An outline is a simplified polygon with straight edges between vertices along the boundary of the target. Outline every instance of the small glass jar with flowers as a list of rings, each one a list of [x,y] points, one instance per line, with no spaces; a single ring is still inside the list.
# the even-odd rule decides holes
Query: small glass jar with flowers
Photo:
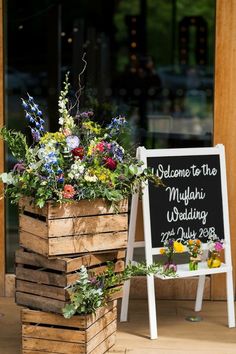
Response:
[[[176,272],[177,270],[177,265],[174,261],[174,254],[177,253],[182,253],[185,251],[185,247],[182,243],[177,241],[173,239],[168,239],[164,241],[164,247],[160,249],[160,254],[168,256],[167,257],[167,261],[164,265],[164,269],[165,271],[170,270],[168,271]]]
[[[189,265],[189,270],[192,271],[197,270],[198,268],[198,264],[201,260],[202,250],[202,244],[200,240],[198,239],[191,239],[187,241],[187,250],[190,256]]]
[[[208,255],[207,264],[209,268],[217,268],[221,266],[221,260],[220,255],[221,257],[221,252],[224,248],[224,241],[222,240],[216,239],[218,240],[211,240],[207,243],[208,251]]]

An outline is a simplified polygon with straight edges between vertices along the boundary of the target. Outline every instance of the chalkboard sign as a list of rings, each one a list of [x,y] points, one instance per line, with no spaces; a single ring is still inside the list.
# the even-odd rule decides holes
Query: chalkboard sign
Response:
[[[137,150],[137,158],[144,163],[144,167],[150,167],[163,181],[165,187],[156,187],[151,184],[144,184],[142,199],[144,242],[135,241],[135,234],[137,223],[138,201],[139,196],[137,191],[132,197],[127,254],[126,260],[127,264],[133,261],[134,247],[145,247],[145,257],[148,266],[154,262],[154,256],[160,253],[160,248],[165,240],[170,238],[183,241],[190,239],[199,239],[204,243],[211,239],[224,239],[224,254],[225,262],[218,268],[209,268],[206,261],[202,258],[198,270],[190,271],[188,263],[177,266],[177,278],[190,278],[194,276],[199,276],[196,300],[195,311],[201,311],[204,288],[205,275],[220,273],[226,273],[227,293],[228,323],[229,327],[235,327],[234,300],[234,294],[232,270],[228,205],[226,175],[224,146],[220,144],[214,147],[205,148],[173,149],[146,149],[140,146]],[[154,276],[147,276],[147,284],[149,311],[150,337],[153,339],[157,338],[157,330]],[[124,287],[121,311],[121,321],[127,320],[129,291],[129,281]],[[170,278],[157,273],[155,276],[164,279]]]
[[[163,247],[163,242],[167,239],[172,238],[183,242],[189,239],[199,239],[203,242],[207,242],[210,238],[215,239],[217,238],[224,239],[224,233],[221,181],[220,162],[219,155],[196,155],[192,156],[171,156],[147,157],[147,166],[152,168],[157,176],[161,178],[165,186],[157,188],[153,184],[149,183],[149,197],[150,215],[152,248]]]

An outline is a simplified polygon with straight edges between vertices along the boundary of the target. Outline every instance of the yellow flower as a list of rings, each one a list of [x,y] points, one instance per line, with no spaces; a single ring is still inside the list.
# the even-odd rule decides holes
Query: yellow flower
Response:
[[[163,255],[166,253],[165,249],[163,248],[160,249],[160,254]]]
[[[100,125],[92,121],[85,121],[87,122],[83,122],[83,128],[84,128],[88,130],[91,132],[92,132],[99,135],[101,133],[101,129]]]
[[[60,132],[58,132],[52,133],[49,132],[47,133],[40,139],[40,143],[45,144],[53,140],[56,142],[64,142],[65,140],[65,135]]]
[[[174,241],[174,249],[176,253],[181,253],[185,251],[185,246],[180,242]]]
[[[89,146],[88,149],[87,155],[90,156],[91,156],[94,150],[96,143],[93,141],[92,141]]]

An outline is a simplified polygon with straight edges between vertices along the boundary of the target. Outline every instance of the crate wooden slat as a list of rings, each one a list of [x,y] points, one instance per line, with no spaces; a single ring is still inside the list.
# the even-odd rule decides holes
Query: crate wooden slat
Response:
[[[29,198],[24,198],[19,202],[20,208],[19,224],[20,226],[20,245],[37,253],[50,257],[56,256],[109,250],[121,248],[126,248],[127,244],[128,216],[128,204],[127,200],[120,202],[116,209],[106,202],[100,199],[91,201],[85,200],[77,202],[62,204],[56,204],[51,202],[47,202],[44,208],[40,209],[31,204]]]
[[[31,213],[46,217],[49,219],[55,219],[63,217],[89,216],[101,214],[111,214],[116,213],[116,207],[120,213],[127,212],[127,200],[121,200],[115,208],[111,205],[102,199],[88,200],[82,200],[78,202],[66,203],[60,204],[51,202],[47,202],[43,208],[39,208],[32,202],[34,201],[26,196],[19,201],[19,205],[20,209]]]
[[[106,306],[97,310],[95,314],[80,316],[74,316],[70,319],[65,319],[60,315],[26,309],[22,309],[21,315],[22,325],[22,353],[33,353],[70,354],[74,353],[93,354],[102,354],[108,351],[111,346],[114,345],[115,341],[117,322],[117,314],[116,301],[112,301]]]
[[[114,262],[115,272],[121,272],[124,268],[124,264],[125,250],[118,250],[104,253],[88,254],[80,256],[68,257],[59,257],[56,259],[49,259],[46,257],[29,251],[24,249],[20,249],[16,251],[15,259],[16,267],[16,293],[15,295],[17,304],[40,310],[61,313],[62,309],[69,300],[69,296],[65,287],[75,282],[78,278],[78,272],[82,264],[86,266],[90,274],[100,274],[106,270],[108,261]],[[122,286],[118,286],[110,298],[115,299],[122,297]]]

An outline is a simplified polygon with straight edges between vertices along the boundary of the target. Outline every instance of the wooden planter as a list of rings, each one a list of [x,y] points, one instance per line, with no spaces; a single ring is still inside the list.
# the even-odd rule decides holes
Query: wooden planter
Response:
[[[120,202],[118,206],[119,213],[110,205],[106,202],[100,199],[91,201],[83,200],[78,202],[62,204],[48,202],[44,208],[40,209],[31,204],[29,198],[23,198],[20,202],[20,218],[19,222],[20,228],[20,245],[35,252],[49,257],[61,255],[66,255],[90,252],[104,251],[108,250],[126,248],[127,242],[128,218],[128,204],[127,200]]]
[[[44,353],[53,354],[74,354],[78,353],[95,354],[102,354],[107,352],[115,343],[117,323],[117,316],[116,301],[110,302],[107,306],[97,310],[96,314],[81,316],[74,316],[70,319],[66,319],[61,315],[26,309],[22,309],[21,315],[22,323],[22,354],[40,354]]]
[[[58,313],[62,314],[62,309],[68,301],[69,297],[65,287],[75,282],[78,278],[78,272],[82,264],[85,265],[91,274],[101,274],[107,267],[107,261],[111,261],[115,262],[115,271],[120,273],[124,268],[124,264],[125,250],[119,250],[106,253],[88,254],[71,258],[67,257],[59,257],[56,259],[49,259],[44,256],[28,251],[21,249],[16,252],[15,260],[16,262],[16,292],[15,296],[17,304],[29,307],[29,308]],[[122,286],[119,286],[113,294],[112,299],[118,298],[122,297]]]

